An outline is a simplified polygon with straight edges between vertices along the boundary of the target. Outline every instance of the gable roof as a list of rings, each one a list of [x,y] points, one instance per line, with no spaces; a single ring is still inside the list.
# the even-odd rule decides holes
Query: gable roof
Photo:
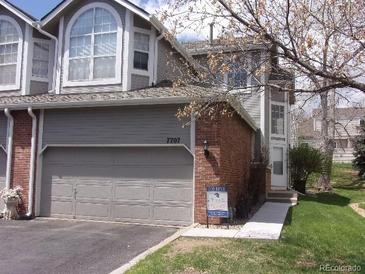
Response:
[[[55,17],[55,16],[61,12],[71,4],[74,0],[64,0],[61,2],[54,8],[44,16],[41,18],[42,25],[45,25]],[[149,21],[149,17],[150,15],[148,12],[136,5],[127,0],[113,0],[116,2],[137,14],[143,18]]]
[[[149,14],[148,12],[136,5],[127,0],[112,0],[126,8],[152,24],[161,34],[168,34],[169,32],[165,26],[153,15]],[[71,4],[75,0],[64,0],[60,3],[53,9],[41,19],[41,27],[46,25],[55,17]],[[194,67],[194,60],[190,56],[182,45],[174,38],[172,38],[168,35],[169,39],[167,39],[172,46],[178,52]]]
[[[0,0],[0,5],[1,5],[12,13],[14,14],[30,25],[33,26],[37,19],[19,8],[8,1],[6,0]]]

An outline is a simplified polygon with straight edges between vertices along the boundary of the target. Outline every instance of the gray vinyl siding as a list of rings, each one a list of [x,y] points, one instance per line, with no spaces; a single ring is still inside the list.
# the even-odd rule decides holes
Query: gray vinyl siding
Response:
[[[47,82],[43,82],[31,80],[30,83],[30,93],[31,95],[47,93],[49,89],[49,83]]]
[[[252,118],[257,126],[260,127],[261,120],[260,122],[261,116],[261,93],[259,92],[253,92],[252,94],[244,96],[241,100],[245,109]]]
[[[33,29],[33,38],[43,39],[47,40],[51,40],[49,37],[41,33],[36,29]]]
[[[183,148],[51,148],[45,152],[42,181],[41,216],[58,216],[67,218],[146,223],[151,224],[191,225],[193,218],[193,157]]]
[[[285,102],[285,93],[274,89],[275,88],[271,88],[271,100],[277,102]]]
[[[6,116],[2,113],[0,113],[0,145],[1,145],[5,146],[7,142],[7,125],[8,125]]]
[[[157,76],[157,84],[164,80],[169,80],[173,81],[181,78],[185,76],[188,76],[186,71],[184,62],[180,60],[182,58],[180,54],[176,52],[166,40],[163,39],[158,42],[158,53]]]
[[[183,128],[182,123],[175,116],[178,109],[177,105],[156,105],[152,106],[125,107],[103,108],[72,109],[56,110],[49,110],[45,111],[43,145],[62,144],[167,144],[167,138],[180,138],[182,144],[190,146],[190,128],[187,127]]]
[[[133,74],[131,76],[131,90],[135,90],[145,88],[149,86],[149,80],[150,80],[148,76],[145,76]]]
[[[8,16],[14,19],[19,25],[22,32],[22,36],[21,38],[24,42],[25,34],[25,27],[26,23],[18,17],[6,9],[4,7],[0,6],[0,15]],[[20,89],[18,90],[4,91],[0,91],[0,97],[3,96],[15,96],[20,95]],[[21,67],[23,67],[24,57],[24,51],[25,43],[23,43],[23,48],[22,53],[23,51],[22,62]],[[20,83],[22,83],[22,78],[23,76],[21,72],[21,76]]]
[[[123,30],[122,39],[123,39],[122,44],[122,50],[124,49],[124,45],[125,39],[124,40],[125,20],[125,13],[126,11],[124,7],[114,1],[102,0],[83,0],[79,1],[76,1],[70,4],[68,8],[64,12],[65,17],[64,24],[64,41],[62,46],[63,52],[63,56],[65,55],[66,31],[68,24],[73,16],[79,9],[88,4],[96,2],[101,3],[105,3],[109,5],[115,9],[121,18]],[[115,92],[122,91],[123,87],[122,82],[119,84],[109,85],[95,85],[75,87],[63,87],[64,67],[64,61],[62,57],[61,76],[61,85],[62,91],[60,92],[64,94],[75,93],[82,93],[105,92]],[[120,74],[123,76],[123,64]],[[122,51],[122,59],[124,53]]]
[[[137,15],[136,16],[135,14],[133,19],[134,23],[133,23],[135,27],[141,28],[149,30],[151,30],[151,24],[144,19]]]

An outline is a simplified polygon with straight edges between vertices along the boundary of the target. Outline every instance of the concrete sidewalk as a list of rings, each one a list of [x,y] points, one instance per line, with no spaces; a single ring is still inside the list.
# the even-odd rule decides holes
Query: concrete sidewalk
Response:
[[[284,203],[266,202],[259,210],[240,230],[197,228],[193,228],[181,235],[184,237],[202,237],[225,238],[242,238],[259,239],[278,240],[280,237],[284,222],[289,209],[292,205],[288,203]]]

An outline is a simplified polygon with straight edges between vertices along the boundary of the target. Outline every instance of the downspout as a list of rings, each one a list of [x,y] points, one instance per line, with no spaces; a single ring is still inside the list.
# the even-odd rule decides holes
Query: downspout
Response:
[[[52,88],[49,92],[52,93],[53,90],[54,92],[56,85],[56,79],[58,63],[58,52],[59,42],[57,37],[47,32],[42,29],[39,23],[34,23],[33,27],[34,27],[42,34],[46,36],[55,41],[55,45],[54,60],[53,67],[54,67],[53,71]]]
[[[158,42],[165,36],[162,34],[160,35],[156,38],[155,42],[154,51],[155,49],[154,55],[155,59],[154,64],[153,81],[154,85],[157,85],[157,72],[158,56]]]
[[[10,112],[10,111],[7,107],[4,111],[5,114],[8,119],[9,123],[8,132],[7,151],[7,156],[6,175],[6,188],[9,189],[11,188],[11,172],[13,144],[13,139],[14,123],[14,119]]]
[[[34,202],[33,204],[34,196],[34,192],[35,172],[35,168],[36,148],[36,143],[37,123],[37,118],[33,111],[31,107],[28,108],[28,113],[32,119],[32,126],[31,147],[30,167],[29,176],[29,181],[28,202],[28,211],[26,215],[28,217],[32,217],[33,215],[33,208]]]

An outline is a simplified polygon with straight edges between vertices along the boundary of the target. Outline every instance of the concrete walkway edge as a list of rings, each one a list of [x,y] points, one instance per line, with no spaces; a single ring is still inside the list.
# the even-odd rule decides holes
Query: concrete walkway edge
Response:
[[[134,266],[144,259],[148,256],[160,249],[179,238],[183,234],[187,231],[195,227],[198,224],[194,224],[190,226],[179,230],[175,233],[158,244],[149,249],[142,253],[137,256],[130,261],[119,268],[114,270],[109,274],[122,274],[126,272],[132,268]]]
[[[220,238],[256,239],[278,240],[280,237],[288,211],[292,204],[288,203],[266,202],[241,229],[231,229],[233,230],[222,229],[192,228],[181,235],[184,237],[197,237]]]

